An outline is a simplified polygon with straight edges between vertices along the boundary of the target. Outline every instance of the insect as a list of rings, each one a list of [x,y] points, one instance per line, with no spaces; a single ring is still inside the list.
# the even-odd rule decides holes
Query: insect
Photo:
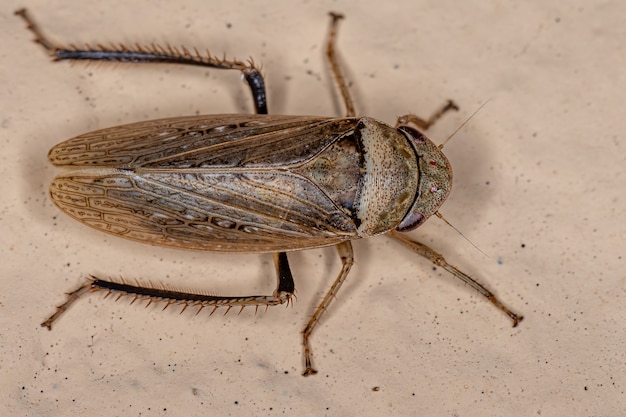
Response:
[[[91,276],[87,282],[69,293],[66,301],[41,325],[51,329],[53,322],[83,294],[97,290],[188,307],[225,307],[268,306],[290,303],[295,288],[287,257],[289,251],[335,246],[342,261],[342,269],[303,330],[304,376],[315,374],[309,338],[347,277],[354,260],[351,240],[386,234],[425,257],[475,289],[511,319],[514,327],[524,318],[512,312],[485,287],[449,263],[438,252],[402,234],[421,225],[438,210],[448,196],[452,181],[452,169],[442,150],[422,133],[446,112],[459,109],[451,100],[426,121],[412,114],[399,117],[394,127],[368,117],[357,117],[348,88],[336,57],[335,44],[340,14],[332,13],[326,54],[346,109],[345,118],[268,115],[264,79],[253,62],[221,59],[184,48],[164,47],[64,47],[55,44],[44,36],[25,9],[17,10],[39,42],[55,60],[97,60],[136,63],[168,63],[241,71],[252,93],[257,115],[236,114],[181,117],[139,122],[90,132],[62,142],[51,149],[48,157],[53,164],[67,169],[51,182],[50,198],[64,213],[97,230],[140,242],[182,249],[223,252],[273,253],[278,283],[273,295],[233,296],[214,296],[137,285]]]

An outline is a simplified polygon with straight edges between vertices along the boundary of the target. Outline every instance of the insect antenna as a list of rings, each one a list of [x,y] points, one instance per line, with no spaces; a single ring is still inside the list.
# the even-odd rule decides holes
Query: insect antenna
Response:
[[[481,110],[487,103],[493,99],[489,98],[476,109],[460,126],[440,144],[438,146],[439,149],[443,149],[443,148],[447,142],[451,139]]]
[[[490,98],[482,103],[459,127],[440,144],[438,146],[439,149],[443,149],[443,148],[448,142],[451,139],[477,114],[484,106],[492,100],[492,98]],[[435,215],[443,221],[460,235],[477,250],[487,257],[490,257],[486,253],[475,244],[468,238],[459,230],[454,226],[446,219],[444,218],[442,214],[437,211]]]
[[[434,214],[445,223],[454,230],[461,236],[477,250],[487,257],[491,257],[481,249],[475,244],[458,229],[447,220],[441,213],[437,211]]]

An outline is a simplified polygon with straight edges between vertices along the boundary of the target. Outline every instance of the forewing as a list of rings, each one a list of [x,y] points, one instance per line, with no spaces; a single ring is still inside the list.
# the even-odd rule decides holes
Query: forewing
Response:
[[[269,168],[298,163],[323,149],[356,124],[356,119],[335,119],[304,116],[236,115],[193,116],[146,121],[94,131],[60,143],[50,150],[49,159],[53,164],[61,166],[75,166],[159,169],[171,169],[245,167]]]
[[[199,250],[249,252],[283,251],[331,245],[354,237],[356,233],[354,222],[324,191],[308,178],[290,171],[288,166],[298,166],[312,158],[343,135],[350,134],[354,124],[346,122],[341,130],[328,119],[281,117],[277,119],[251,118],[262,125],[249,131],[250,116],[185,117],[186,123],[173,119],[145,122],[93,132],[59,144],[50,153],[51,161],[75,168],[57,177],[51,185],[51,198],[62,210],[78,220],[94,228],[129,239],[157,245]],[[237,126],[217,139],[205,132],[224,125],[225,121]]]

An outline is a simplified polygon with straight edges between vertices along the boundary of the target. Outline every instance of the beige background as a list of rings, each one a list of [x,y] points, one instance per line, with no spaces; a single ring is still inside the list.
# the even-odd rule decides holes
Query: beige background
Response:
[[[303,2],[209,1],[165,2],[4,0],[0,20],[1,203],[0,208],[0,415],[60,416],[77,415],[123,416],[266,415],[623,416],[626,385],[626,260],[626,148],[626,4],[622,1],[400,1],[382,6],[377,2],[319,1]],[[492,99],[445,148],[455,169],[455,189],[441,212],[490,257],[485,257],[436,218],[412,234],[442,252],[454,263],[478,278],[527,319],[517,328],[473,291],[385,237],[355,243],[357,265],[313,340],[318,376],[302,378],[300,330],[340,268],[333,248],[298,253],[291,257],[299,297],[293,307],[212,317],[117,302],[93,295],[78,303],[50,333],[38,325],[87,273],[145,279],[231,294],[270,292],[275,284],[270,255],[228,256],[154,248],[106,236],[82,226],[52,207],[46,188],[55,172],[45,155],[53,144],[85,131],[138,120],[199,113],[251,112],[251,102],[238,74],[170,66],[72,65],[50,61],[11,11],[28,6],[49,35],[62,42],[157,42],[200,47],[262,62],[269,88],[270,112],[285,114],[342,115],[322,53],[330,9],[346,13],[338,42],[360,113],[393,123],[396,116],[410,111],[427,116],[447,98],[455,98],[463,110],[444,119],[429,134],[438,141],[445,139],[485,100]]]

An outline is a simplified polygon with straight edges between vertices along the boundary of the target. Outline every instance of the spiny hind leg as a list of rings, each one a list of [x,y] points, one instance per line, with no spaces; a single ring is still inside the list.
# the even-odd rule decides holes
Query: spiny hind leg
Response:
[[[39,44],[57,61],[63,60],[78,61],[104,61],[126,63],[163,63],[206,67],[219,69],[240,70],[250,88],[254,101],[256,113],[261,114],[267,114],[267,99],[264,80],[259,70],[251,59],[246,62],[234,59],[218,58],[207,52],[202,54],[196,49],[192,50],[184,47],[179,48],[168,45],[164,47],[159,45],[142,46],[137,44],[129,47],[122,44],[106,46],[99,44],[95,47],[88,45],[81,47],[59,45],[49,39],[44,34],[26,9],[19,9],[15,13],[27,23],[27,27],[35,36],[34,41]]]
[[[165,302],[164,309],[173,304],[182,305],[182,312],[189,307],[197,307],[199,312],[206,307],[213,307],[211,314],[220,307],[226,307],[228,312],[231,308],[236,307],[244,308],[248,306],[261,307],[289,303],[295,291],[294,281],[290,269],[286,255],[282,253],[275,253],[274,258],[278,283],[273,295],[229,296],[219,296],[211,295],[201,291],[196,292],[182,291],[171,289],[129,284],[125,282],[90,277],[87,282],[67,294],[66,301],[57,307],[56,311],[40,325],[51,330],[53,323],[74,303],[83,295],[89,292],[106,291],[107,295],[118,294],[117,299],[127,295],[133,297],[131,303],[139,299],[148,301],[148,305],[154,302]]]

